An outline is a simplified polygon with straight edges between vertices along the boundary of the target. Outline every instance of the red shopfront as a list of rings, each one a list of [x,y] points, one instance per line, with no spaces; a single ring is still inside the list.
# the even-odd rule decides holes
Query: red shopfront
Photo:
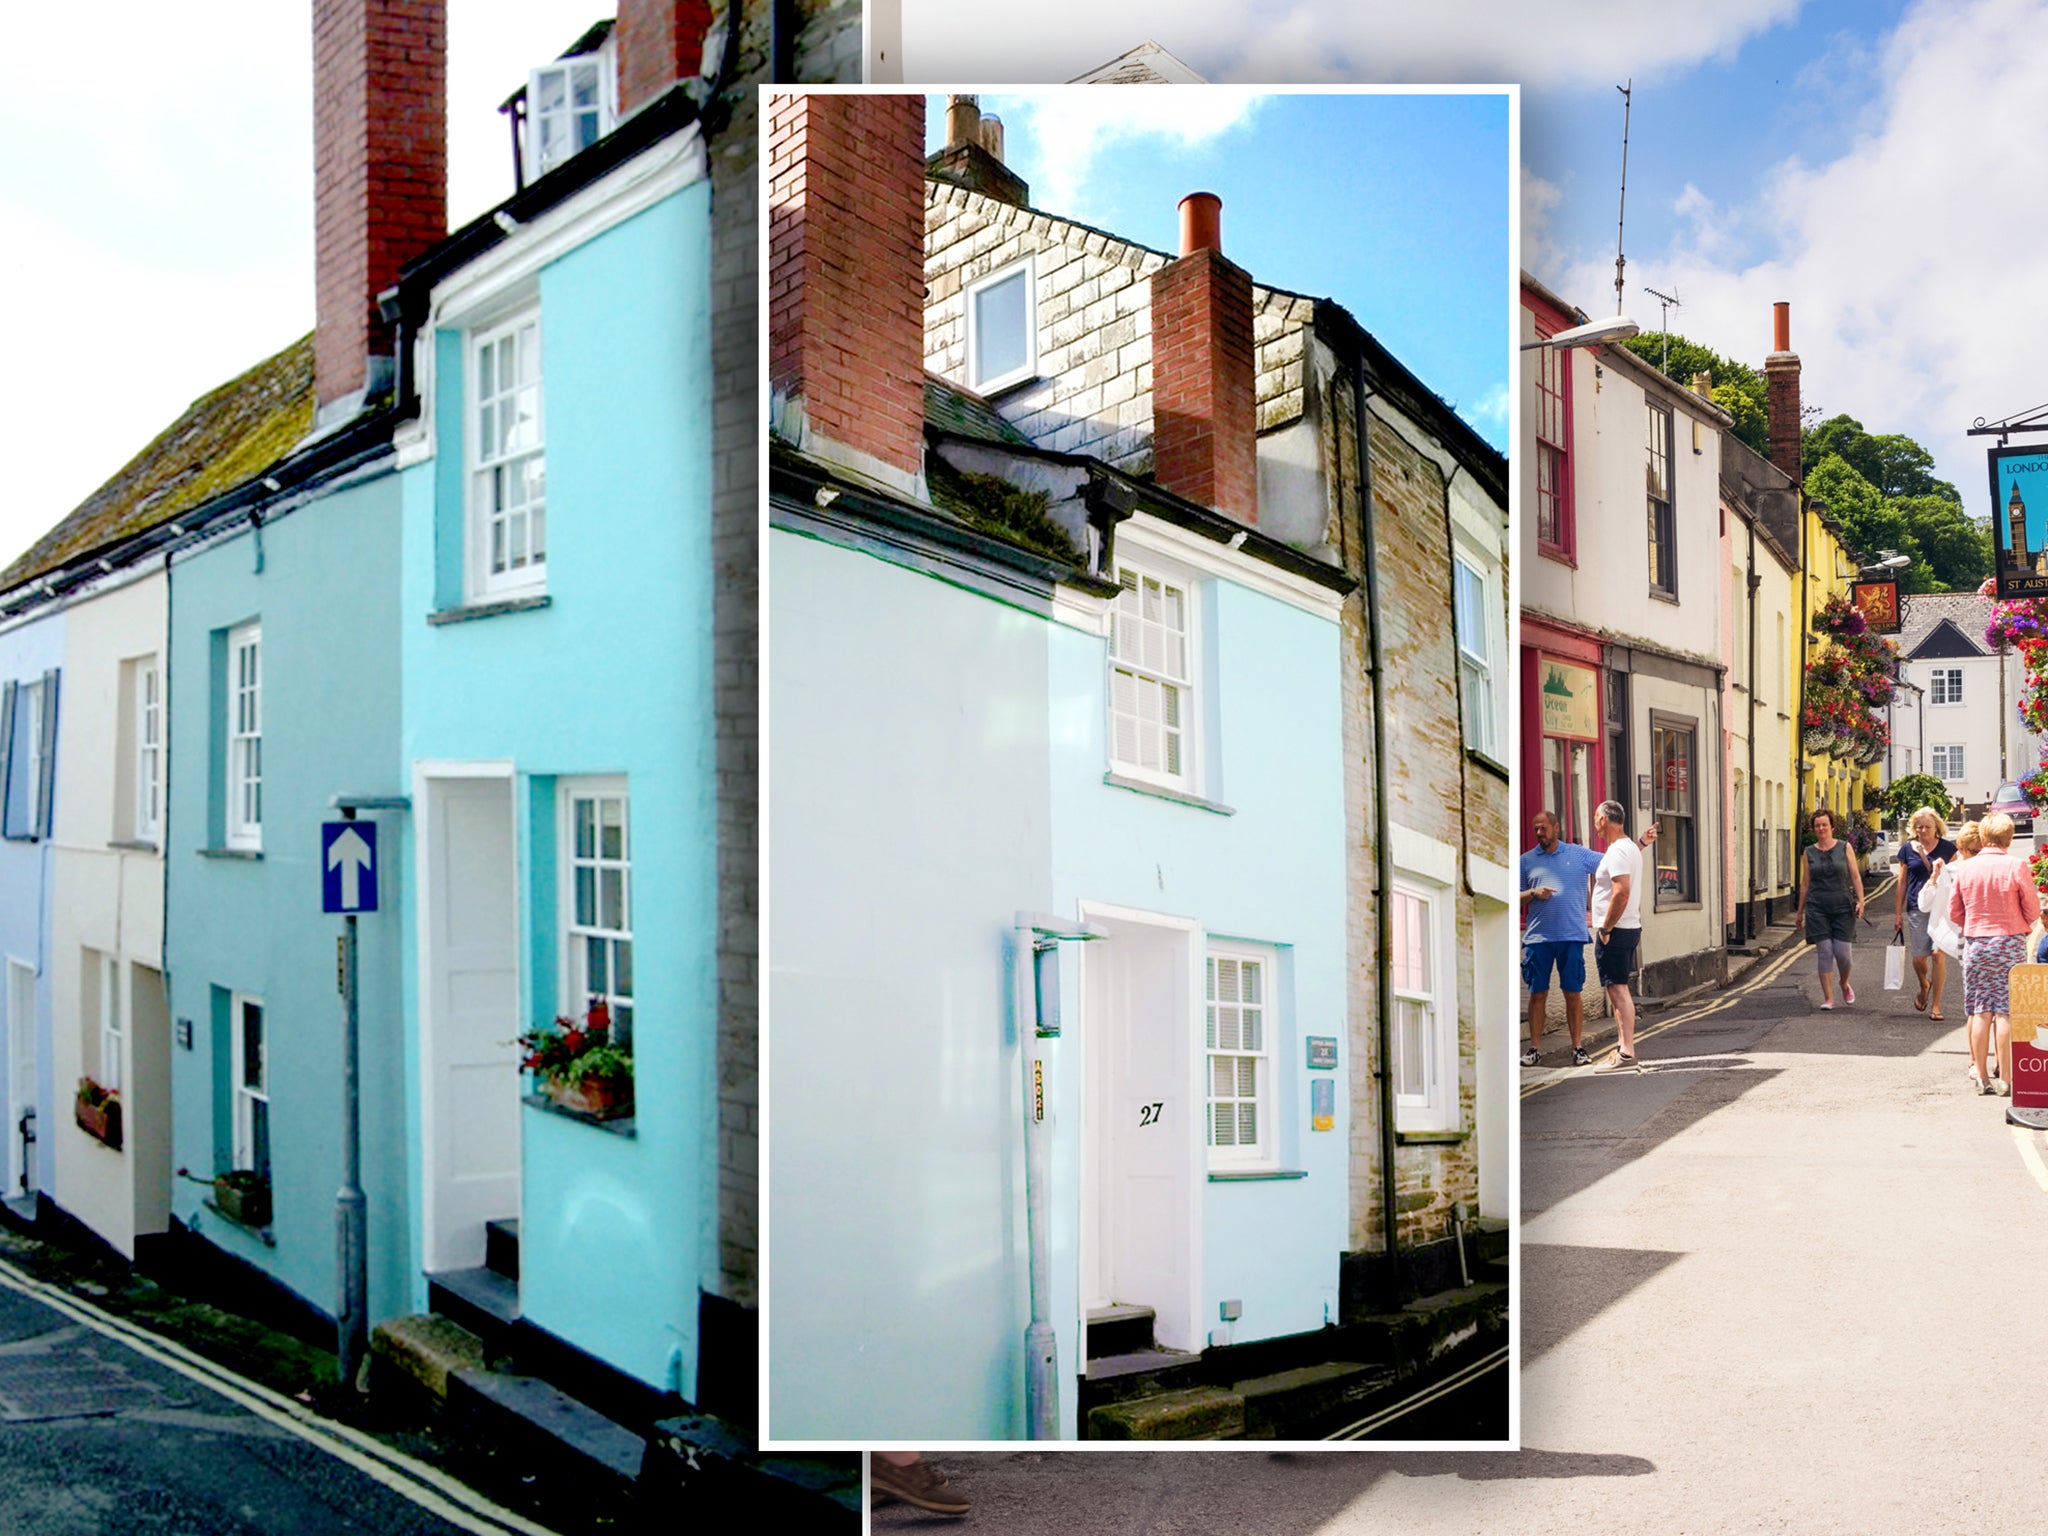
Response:
[[[1521,618],[1522,708],[1522,800],[1518,847],[1530,843],[1534,816],[1539,810],[1552,809],[1562,818],[1562,837],[1567,841],[1593,845],[1592,810],[1608,796],[1604,758],[1603,642],[1600,637],[1524,613]]]

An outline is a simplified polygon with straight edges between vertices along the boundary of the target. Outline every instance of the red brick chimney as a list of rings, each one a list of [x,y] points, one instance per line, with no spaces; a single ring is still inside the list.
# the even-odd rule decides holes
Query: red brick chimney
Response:
[[[1193,193],[1181,201],[1181,256],[1151,278],[1155,480],[1169,490],[1252,523],[1257,517],[1256,411],[1251,278],[1220,251],[1220,200],[1210,193]]]
[[[395,281],[400,268],[446,235],[446,21],[444,0],[313,0],[316,210],[316,398],[321,406],[388,382],[394,336],[378,313],[377,295]]]
[[[704,69],[703,47],[713,16],[710,0],[617,0],[618,108],[622,117],[678,82],[697,77]]]
[[[1770,460],[1797,486],[1803,484],[1800,377],[1801,363],[1797,354],[1791,351],[1789,337],[1789,302],[1774,303],[1774,349],[1765,362]]]
[[[913,488],[923,469],[924,298],[924,101],[917,95],[773,95],[766,97],[770,223],[770,386],[803,409],[807,448],[831,457],[827,442],[854,451],[842,460]]]

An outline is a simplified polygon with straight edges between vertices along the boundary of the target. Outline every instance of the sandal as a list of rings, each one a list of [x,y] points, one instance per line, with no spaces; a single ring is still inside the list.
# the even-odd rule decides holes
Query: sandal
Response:
[[[1939,1010],[1938,1002],[1933,1011],[1930,1012],[1929,1016],[1930,1022],[1945,1022],[1945,1017]]]
[[[1927,1007],[1929,998],[1929,988],[1923,984],[1919,991],[1914,1004],[1916,1011],[1925,1011]]]

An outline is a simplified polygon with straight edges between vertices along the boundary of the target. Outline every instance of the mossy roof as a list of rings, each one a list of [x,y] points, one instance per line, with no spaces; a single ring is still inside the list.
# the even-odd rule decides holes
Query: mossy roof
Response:
[[[1005,418],[983,397],[928,371],[925,375],[923,392],[925,419],[928,426],[950,433],[1013,446],[1031,446],[1030,439]]]
[[[0,574],[0,590],[11,589],[88,554],[155,527],[260,474],[287,456],[312,428],[314,413],[313,346],[310,334],[200,398],[134,458]]]

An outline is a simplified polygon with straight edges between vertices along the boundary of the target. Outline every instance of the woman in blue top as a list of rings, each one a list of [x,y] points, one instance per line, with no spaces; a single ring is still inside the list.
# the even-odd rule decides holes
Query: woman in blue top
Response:
[[[1925,806],[1913,813],[1909,821],[1910,839],[1903,844],[1896,860],[1895,905],[1895,929],[1904,933],[1919,987],[1914,1007],[1925,1011],[1932,1000],[1931,1021],[1944,1021],[1941,1005],[1946,957],[1930,940],[1928,926],[1929,914],[1919,909],[1919,895],[1929,881],[1938,878],[1942,865],[1956,858],[1956,844],[1942,836],[1944,824],[1938,812]]]

